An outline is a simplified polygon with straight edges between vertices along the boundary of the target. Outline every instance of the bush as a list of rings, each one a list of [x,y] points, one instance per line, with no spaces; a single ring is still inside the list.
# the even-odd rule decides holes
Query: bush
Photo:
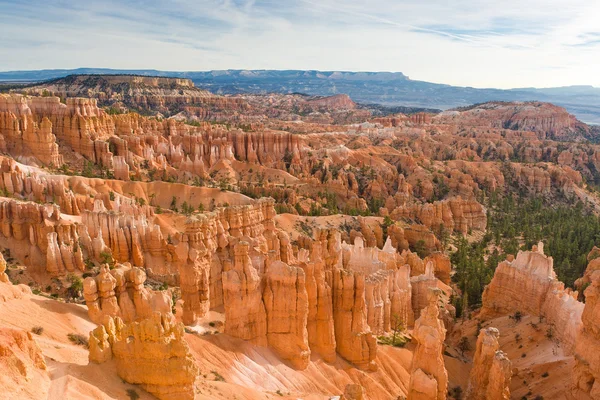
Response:
[[[80,334],[71,333],[67,334],[68,338],[73,344],[85,347],[85,348],[89,348],[89,343],[87,338]]]
[[[139,399],[140,396],[139,395],[136,391],[137,390],[131,389],[127,389],[126,393],[131,400],[135,400]]]
[[[466,336],[462,336],[458,344],[458,348],[464,356],[464,352],[467,351],[471,350],[471,345],[468,338]]]
[[[211,372],[215,377],[214,381],[220,381],[224,382],[226,381],[224,377],[221,374],[214,370],[211,371]]]
[[[513,318],[517,323],[521,321],[522,319],[522,315],[521,311],[516,311],[513,316]]]
[[[80,297],[80,296],[83,291],[83,282],[81,278],[75,275],[71,274],[70,273],[67,277],[67,281],[69,281],[71,285],[70,286],[67,290],[68,296],[73,299]]]
[[[547,372],[545,372],[540,376],[544,377],[544,378],[549,376],[549,373]]]
[[[31,332],[37,335],[41,335],[43,333],[44,329],[43,327],[39,326],[35,326],[31,328]]]

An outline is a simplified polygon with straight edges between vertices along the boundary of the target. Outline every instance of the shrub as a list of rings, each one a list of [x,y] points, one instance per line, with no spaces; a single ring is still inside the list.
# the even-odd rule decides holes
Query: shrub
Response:
[[[458,344],[458,348],[464,356],[464,352],[467,351],[471,350],[471,345],[468,338],[464,336],[462,336]]]
[[[126,394],[127,392],[128,397],[132,400],[136,400],[140,398],[139,394],[133,389],[127,389]]]
[[[35,326],[31,328],[31,332],[37,335],[41,335],[43,333],[44,329],[43,327],[39,326]]]
[[[521,311],[516,311],[513,316],[513,318],[517,323],[521,321],[522,319],[522,315]]]
[[[224,377],[221,374],[214,370],[212,370],[211,373],[215,376],[214,380],[216,381],[220,381],[224,382],[226,381]]]
[[[85,347],[85,348],[89,348],[89,343],[87,338],[80,334],[71,333],[67,334],[68,338],[73,344]]]

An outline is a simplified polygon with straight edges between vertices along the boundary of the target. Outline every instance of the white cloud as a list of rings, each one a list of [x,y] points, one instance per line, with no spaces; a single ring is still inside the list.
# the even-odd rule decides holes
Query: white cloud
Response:
[[[228,0],[176,0],[167,4],[157,0],[143,0],[92,2],[37,1],[29,2],[0,0],[0,70],[56,68],[99,67],[176,70],[241,69],[299,69],[401,71],[415,79],[451,84],[484,87],[554,86],[577,84],[600,85],[597,68],[600,63],[600,28],[595,20],[600,13],[600,3],[580,0],[534,0],[524,1],[454,0],[403,1],[385,0],[298,0],[294,1]]]

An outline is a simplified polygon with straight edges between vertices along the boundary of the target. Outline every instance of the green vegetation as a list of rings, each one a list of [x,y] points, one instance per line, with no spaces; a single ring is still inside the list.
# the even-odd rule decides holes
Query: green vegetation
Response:
[[[77,345],[82,346],[86,348],[89,348],[89,343],[87,338],[80,334],[70,333],[67,335],[69,340],[73,343]]]
[[[41,335],[43,333],[44,329],[43,327],[39,326],[35,326],[31,328],[31,332],[37,335]]]
[[[481,240],[471,243],[464,238],[455,239],[456,251],[450,256],[456,272],[453,278],[463,294],[461,298],[452,299],[458,316],[469,307],[480,305],[484,287],[489,283],[499,262],[505,259],[507,254],[515,255],[520,250],[528,250],[539,241],[543,241],[545,254],[553,257],[555,270],[559,280],[572,287],[576,279],[582,276],[587,265],[587,255],[596,243],[600,243],[600,218],[581,202],[577,202],[574,206],[569,206],[570,199],[564,198],[550,200],[538,197],[513,196],[511,193],[501,198],[494,192],[487,198],[486,207],[488,211],[488,225],[487,232]]]

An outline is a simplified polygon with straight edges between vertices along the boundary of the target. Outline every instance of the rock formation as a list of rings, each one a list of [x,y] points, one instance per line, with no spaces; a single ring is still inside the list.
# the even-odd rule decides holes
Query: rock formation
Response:
[[[442,321],[438,318],[439,312],[438,300],[441,294],[439,289],[430,289],[429,296],[429,303],[417,320],[413,332],[413,338],[417,344],[413,357],[408,395],[408,400],[428,400],[435,399],[442,400],[446,398],[448,382],[448,377],[443,358],[443,349],[446,332]]]
[[[188,347],[183,337],[184,329],[183,325],[174,321],[173,317],[155,312],[150,318],[126,324],[118,317],[113,318],[106,316],[103,323],[90,333],[90,362],[101,363],[111,359],[115,359],[118,375],[124,380],[133,384],[139,384],[146,390],[160,399],[172,400],[177,399],[191,399],[195,398],[194,382],[199,372]]]
[[[34,339],[32,333],[17,329],[2,327],[0,330],[0,368],[2,372],[0,375],[0,387],[2,387],[2,397],[7,399],[28,398],[41,398],[46,396],[50,383],[45,360],[41,350]]]
[[[308,316],[308,295],[306,289],[306,278],[304,272],[301,268],[287,265],[280,261],[276,261],[269,265],[263,297],[266,313],[267,340],[269,345],[284,359],[289,360],[296,369],[306,369],[310,360],[310,352],[308,342],[307,320]]]
[[[499,342],[498,344],[499,333],[497,329],[493,328],[485,328],[480,330],[476,346],[473,362],[473,366],[470,373],[469,382],[466,394],[466,399],[471,400],[510,400],[510,390],[509,388],[512,375],[511,363],[506,354],[499,350]]]
[[[518,311],[525,314],[546,316],[547,322],[555,325],[557,336],[564,341],[567,349],[571,352],[581,326],[581,316],[585,305],[577,301],[577,293],[564,288],[564,284],[557,279],[554,271],[552,258],[544,255],[543,246],[541,242],[530,251],[520,251],[515,259],[510,255],[506,261],[501,262],[496,269],[493,279],[484,290],[480,317],[487,318],[495,316],[512,314]]]
[[[574,385],[573,386],[573,394],[576,399],[579,396],[587,395],[594,399],[600,398],[600,353],[597,348],[600,341],[600,272],[596,271],[591,276],[591,284],[585,291],[585,306],[582,315],[583,326],[577,338],[575,349],[575,359],[576,363],[573,372]]]
[[[223,287],[226,319],[225,332],[229,335],[251,341],[259,345],[266,345],[267,333],[267,319],[265,307],[262,299],[261,282],[258,272],[253,266],[249,254],[249,243],[240,241],[234,248],[234,261],[231,269],[223,272]]]
[[[126,323],[151,317],[156,310],[164,315],[171,315],[172,302],[169,292],[155,292],[145,288],[146,274],[142,269],[128,265],[119,265],[114,269],[110,270],[106,264],[101,267],[100,273],[95,277],[89,277],[84,280],[84,295],[88,309],[88,314],[91,320],[98,324],[102,324],[106,316],[119,317]]]

